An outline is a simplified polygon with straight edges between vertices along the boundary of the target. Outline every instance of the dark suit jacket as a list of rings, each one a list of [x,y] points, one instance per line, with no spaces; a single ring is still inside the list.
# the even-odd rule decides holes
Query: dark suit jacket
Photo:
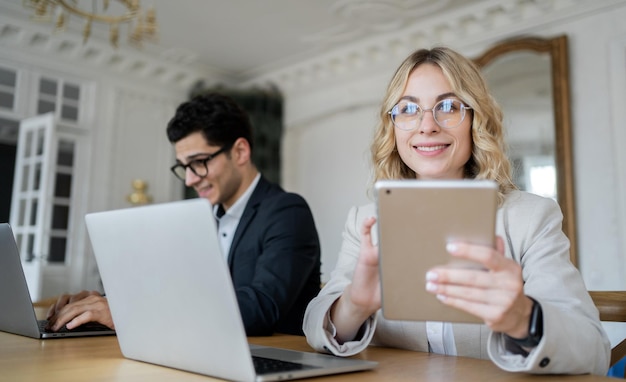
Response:
[[[280,186],[273,184],[261,177],[246,206],[233,238],[228,258],[228,262],[247,336],[269,335],[276,332],[302,335],[302,324],[304,312],[310,300],[316,296],[320,289],[320,245],[312,214],[305,200],[299,195],[285,192]]]

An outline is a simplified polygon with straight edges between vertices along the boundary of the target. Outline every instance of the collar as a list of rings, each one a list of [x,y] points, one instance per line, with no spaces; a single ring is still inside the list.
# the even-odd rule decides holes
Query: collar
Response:
[[[226,214],[236,219],[240,219],[249,200],[261,177],[260,171],[246,190],[236,202],[227,210],[226,212],[221,204],[213,206],[213,213],[216,219],[220,220],[219,219]]]

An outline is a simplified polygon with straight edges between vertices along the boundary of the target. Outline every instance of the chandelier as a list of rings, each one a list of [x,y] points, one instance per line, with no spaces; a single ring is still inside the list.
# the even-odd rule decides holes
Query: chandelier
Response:
[[[90,37],[93,23],[98,22],[110,25],[109,40],[112,46],[118,47],[120,25],[128,25],[129,41],[139,47],[145,39],[152,39],[156,37],[157,27],[155,10],[152,8],[142,11],[139,0],[116,0],[122,7],[117,7],[117,11],[112,12],[109,8],[110,0],[91,0],[91,8],[85,7],[81,0],[23,0],[24,5],[34,10],[36,20],[55,20],[55,31],[64,31],[70,17],[78,17],[86,20],[83,29],[83,42],[86,43]]]

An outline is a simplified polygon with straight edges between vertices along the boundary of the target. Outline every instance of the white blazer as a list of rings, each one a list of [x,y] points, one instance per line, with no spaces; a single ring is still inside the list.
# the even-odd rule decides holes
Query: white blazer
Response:
[[[506,256],[522,264],[525,294],[534,298],[541,304],[543,313],[543,336],[540,344],[526,355],[500,333],[492,332],[486,325],[470,324],[453,324],[454,339],[458,356],[490,359],[503,370],[535,373],[592,374],[605,375],[610,361],[610,342],[599,320],[599,314],[589,295],[579,272],[569,260],[569,241],[562,231],[562,214],[556,201],[521,191],[511,191],[497,213],[496,233],[504,239]],[[343,235],[343,242],[336,266],[328,283],[308,305],[303,322],[303,330],[310,345],[318,351],[328,352],[340,356],[349,356],[360,352],[370,344],[428,352],[428,344],[425,322],[394,321],[384,319],[380,310],[366,321],[359,339],[341,344],[334,339],[333,326],[329,321],[329,309],[350,282],[358,258],[361,238],[360,231],[363,220],[376,214],[374,203],[361,207],[353,207],[349,212]],[[378,239],[373,235],[375,245]]]

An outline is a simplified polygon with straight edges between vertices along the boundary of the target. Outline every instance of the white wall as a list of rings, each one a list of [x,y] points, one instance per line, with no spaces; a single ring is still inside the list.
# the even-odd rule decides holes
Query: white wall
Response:
[[[600,289],[626,289],[626,279],[624,271],[624,262],[626,251],[619,239],[618,200],[624,196],[617,193],[617,171],[612,134],[613,125],[610,98],[611,73],[608,69],[610,54],[608,42],[616,37],[626,35],[626,25],[622,22],[626,16],[626,8],[608,14],[591,16],[579,22],[563,25],[572,41],[570,50],[572,87],[572,112],[574,149],[574,163],[576,186],[576,198],[580,260],[580,266],[589,288]]]
[[[350,206],[367,203],[366,192],[369,169],[367,165],[369,158],[367,149],[372,133],[371,122],[374,116],[368,106],[345,113],[339,113],[288,130],[284,140],[285,161],[283,165],[285,170],[285,188],[296,189],[308,202],[312,209],[320,237],[322,248],[322,273],[324,281],[335,266],[336,254],[341,243],[341,234],[345,217]]]

